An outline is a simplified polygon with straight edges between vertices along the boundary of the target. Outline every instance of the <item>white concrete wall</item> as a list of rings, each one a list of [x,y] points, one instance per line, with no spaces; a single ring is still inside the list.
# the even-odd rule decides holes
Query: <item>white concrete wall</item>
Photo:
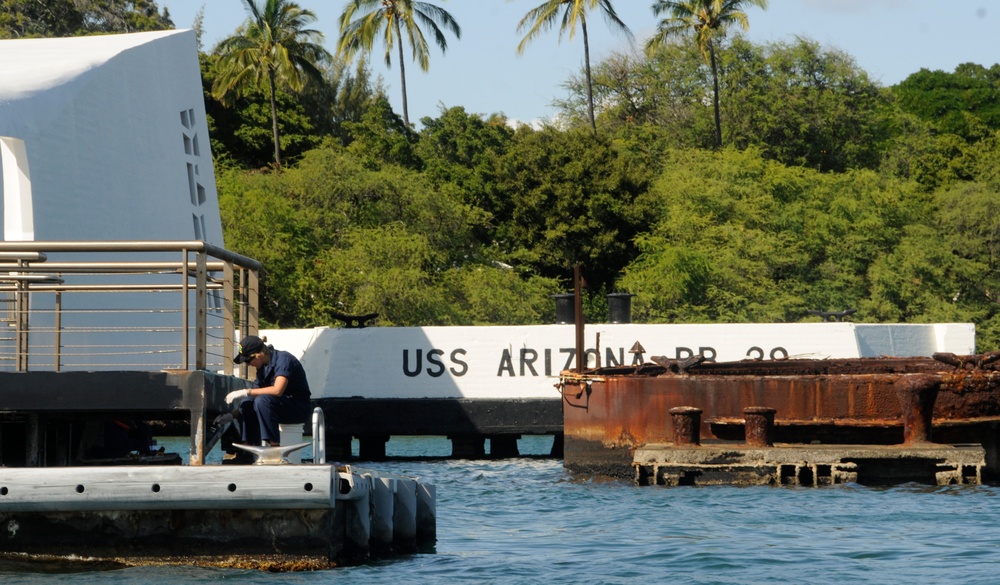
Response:
[[[298,355],[305,365],[314,397],[443,398],[559,398],[554,387],[560,370],[575,367],[575,328],[571,324],[497,327],[441,327],[281,330],[261,331],[271,345]],[[599,346],[602,365],[634,362],[630,350],[638,341],[645,350],[644,361],[655,355],[677,358],[700,353],[720,361],[736,361],[752,357],[767,359],[786,357],[837,358],[892,356],[928,356],[938,351],[966,355],[975,353],[975,330],[972,324],[878,325],[848,323],[804,323],[796,324],[647,325],[643,324],[590,324],[584,329],[589,363],[592,367]]]
[[[195,35],[191,30],[71,38],[0,40],[0,162],[4,240],[81,240],[199,240],[224,247]],[[172,331],[182,320],[176,313],[154,317],[157,309],[180,311],[181,295],[162,301],[135,294],[111,296],[65,295],[62,308],[83,315],[108,309],[151,309],[139,333],[117,333],[112,342],[96,334],[63,335],[63,369],[157,369],[181,364],[181,335]],[[31,368],[52,368],[52,328],[52,295],[33,295],[31,325]],[[96,312],[90,317],[95,327],[109,328],[123,318],[122,330],[137,326],[132,315],[114,317]],[[0,354],[13,355],[13,339],[1,336]],[[86,332],[90,322],[70,323],[68,313],[62,324]],[[138,259],[139,255],[119,254],[117,260]],[[49,261],[64,260],[57,254],[49,254]],[[72,345],[82,357],[70,356]],[[169,347],[177,350],[172,354],[160,351]],[[179,260],[181,254],[173,253],[168,259]],[[90,259],[110,259],[94,254]],[[77,254],[72,260],[89,259]]]
[[[195,34],[192,30],[53,39],[2,40],[0,48],[0,136],[22,140],[30,168],[35,240],[201,240],[224,246],[205,113]],[[4,177],[17,171],[4,165]]]

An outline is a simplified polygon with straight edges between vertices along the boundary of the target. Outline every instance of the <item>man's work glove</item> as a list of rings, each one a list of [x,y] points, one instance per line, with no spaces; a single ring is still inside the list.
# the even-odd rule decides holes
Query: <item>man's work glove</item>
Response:
[[[242,389],[233,391],[227,394],[225,399],[228,404],[232,404],[248,397],[249,395],[249,389]]]

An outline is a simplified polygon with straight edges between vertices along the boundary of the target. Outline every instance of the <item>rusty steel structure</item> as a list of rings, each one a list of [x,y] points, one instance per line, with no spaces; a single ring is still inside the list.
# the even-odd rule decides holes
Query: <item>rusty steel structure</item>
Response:
[[[560,382],[564,415],[564,462],[568,470],[634,479],[636,451],[658,443],[696,449],[701,445],[738,445],[760,449],[777,445],[905,446],[915,449],[947,444],[977,444],[985,454],[984,478],[1000,478],[1000,352],[981,355],[936,354],[932,357],[828,359],[794,359],[709,363],[697,356],[682,361],[656,357],[638,367],[597,368],[581,372],[564,372]]]

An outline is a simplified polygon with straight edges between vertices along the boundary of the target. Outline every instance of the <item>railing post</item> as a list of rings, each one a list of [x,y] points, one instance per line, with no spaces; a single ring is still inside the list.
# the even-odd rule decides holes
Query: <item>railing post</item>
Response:
[[[181,271],[181,305],[182,329],[181,334],[182,338],[181,345],[182,353],[181,370],[189,370],[189,302],[188,298],[189,292],[189,252],[187,248],[182,249]]]
[[[259,333],[259,315],[258,311],[259,295],[259,277],[258,272],[252,269],[248,271],[248,278],[247,305],[248,309],[247,322],[247,334],[255,335]]]
[[[207,366],[207,253],[203,250],[197,253],[196,278],[196,370],[205,370]]]
[[[54,295],[55,296],[54,335],[54,368],[57,373],[61,368],[61,324],[62,316],[61,307],[62,295],[61,291],[56,291]]]
[[[234,291],[234,280],[236,273],[232,261],[224,262],[223,283],[223,312],[222,357],[223,373],[228,376],[233,374],[233,363],[229,358],[235,343],[234,337],[236,310]]]
[[[16,334],[16,371],[20,372],[24,372],[28,371],[29,355],[29,308],[28,285],[27,281],[18,281],[15,288]]]

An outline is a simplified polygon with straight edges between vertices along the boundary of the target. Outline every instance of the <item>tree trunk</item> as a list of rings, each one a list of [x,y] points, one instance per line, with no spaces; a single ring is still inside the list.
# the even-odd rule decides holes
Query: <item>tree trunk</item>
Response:
[[[269,70],[268,75],[270,94],[270,101],[272,116],[272,128],[273,134],[275,162],[276,168],[280,170],[281,166],[279,131],[277,112],[275,75],[273,70]]]
[[[711,67],[713,79],[713,99],[716,134],[716,148],[722,149],[722,139],[719,94],[719,87],[717,65],[716,56],[714,48],[714,44],[710,39],[709,47],[711,62]]]
[[[594,107],[589,46],[589,42],[585,17],[581,14],[581,26],[583,34],[583,38],[585,53],[585,67],[587,86],[588,111],[590,123],[595,137],[597,134]]]
[[[398,50],[400,74],[401,78],[402,102],[402,109],[404,124],[409,127],[407,96],[405,74],[404,55],[402,45],[403,41],[399,27],[398,21],[394,20],[394,27],[398,43]]]

